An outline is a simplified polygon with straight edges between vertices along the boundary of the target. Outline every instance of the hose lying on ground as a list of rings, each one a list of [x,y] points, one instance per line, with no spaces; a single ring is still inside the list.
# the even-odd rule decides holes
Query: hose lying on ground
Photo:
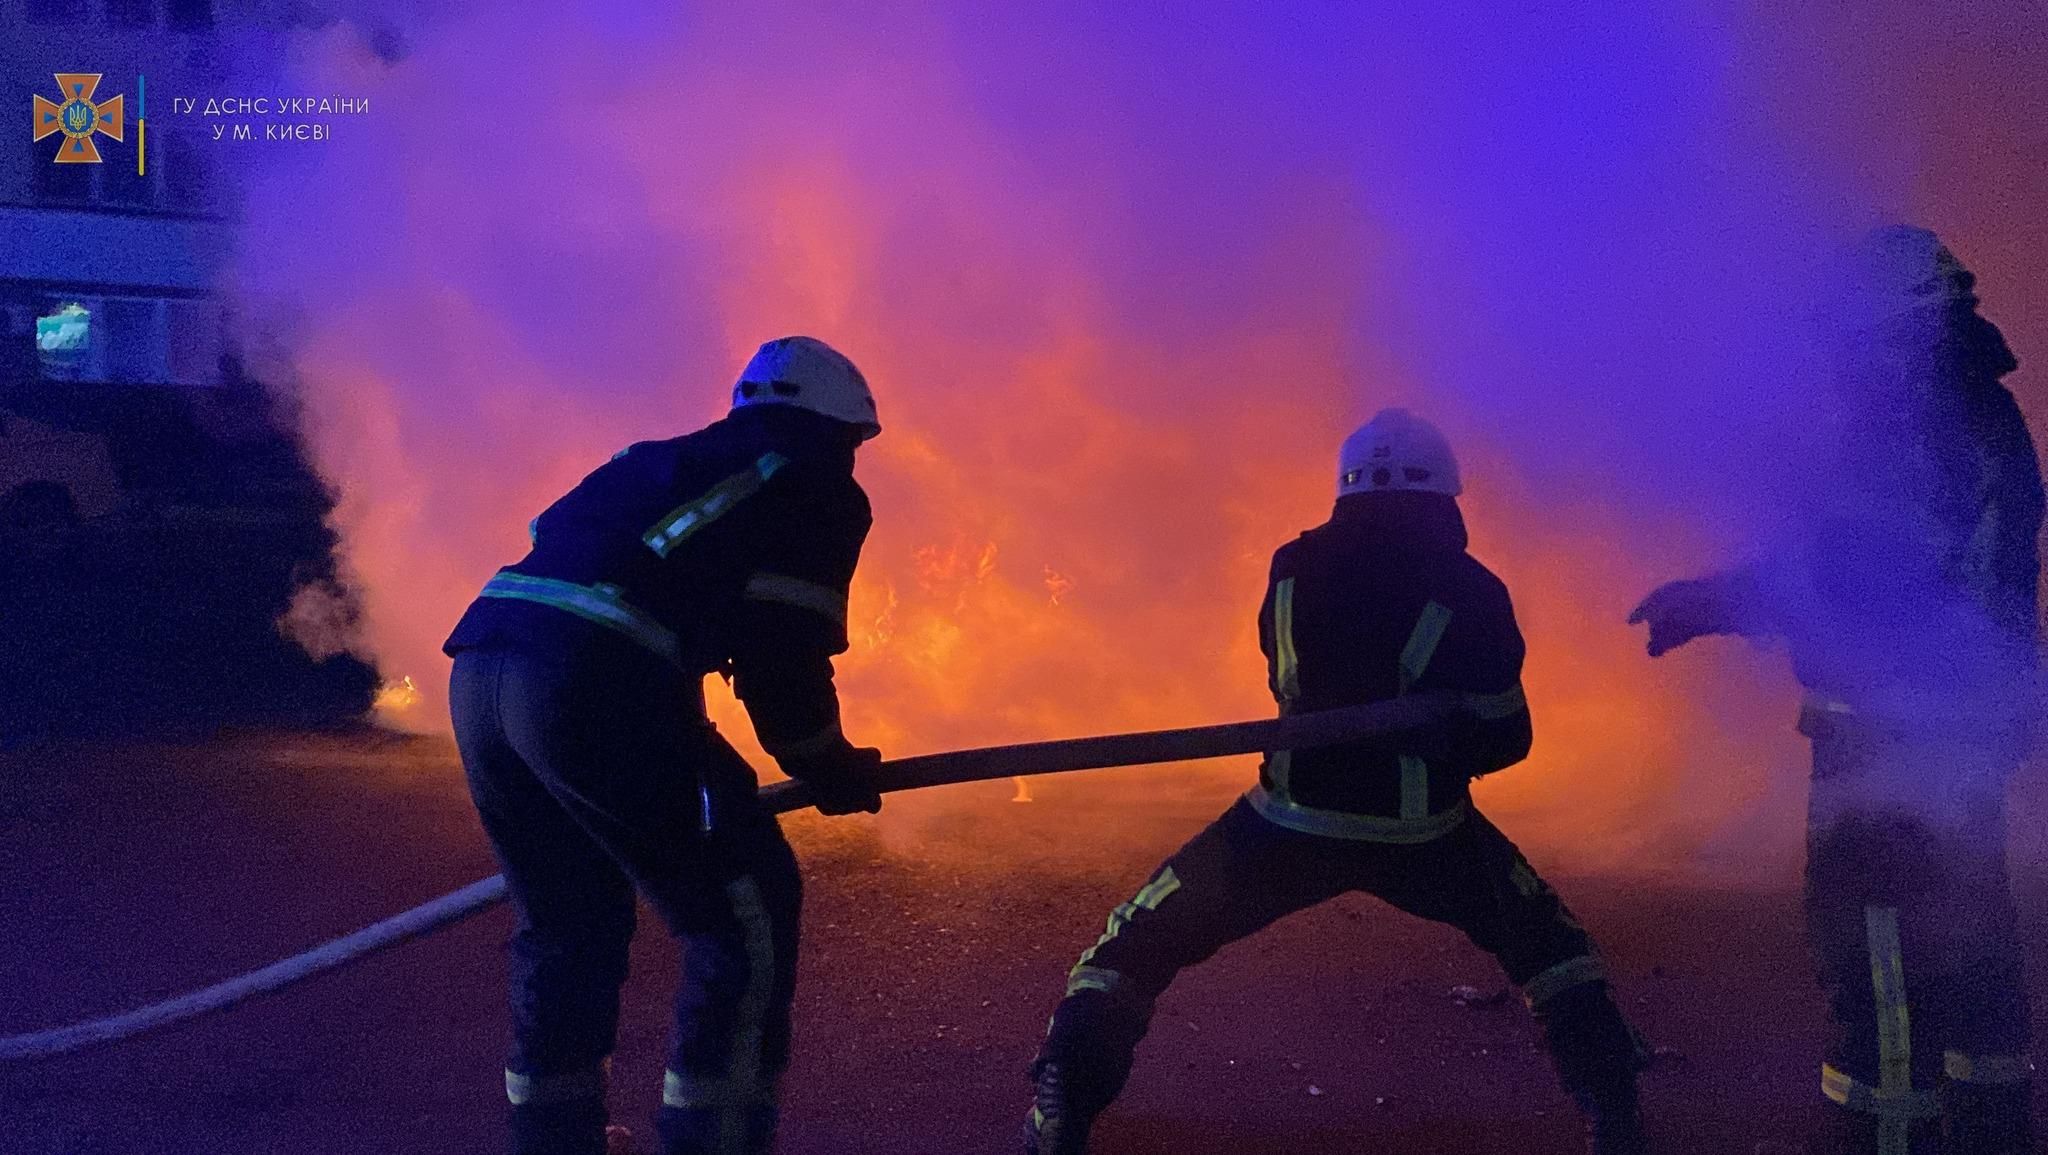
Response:
[[[909,757],[880,764],[877,785],[885,792],[1014,777],[1221,757],[1279,749],[1306,749],[1422,727],[1445,719],[1456,706],[1453,696],[1431,694],[1266,720],[955,751]],[[500,874],[482,880],[299,954],[235,978],[127,1013],[27,1034],[0,1038],[0,1062],[42,1059],[124,1039],[288,986],[373,953],[429,934],[487,909],[506,898],[505,880]],[[778,815],[811,805],[801,782],[783,781],[761,788],[761,804]]]

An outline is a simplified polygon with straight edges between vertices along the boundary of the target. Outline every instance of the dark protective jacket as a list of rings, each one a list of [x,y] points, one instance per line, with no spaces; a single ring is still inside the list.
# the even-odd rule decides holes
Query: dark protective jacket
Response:
[[[2043,487],[2033,441],[2013,396],[1999,381],[2018,364],[1998,329],[1960,302],[1925,355],[1872,350],[1872,384],[1839,433],[1830,477],[1810,502],[1800,534],[1747,566],[1704,579],[1698,632],[1782,636],[1787,640],[1797,676],[1810,693],[1805,729],[1818,724],[1817,712],[1862,715],[1889,726],[1950,728],[1959,719],[1996,730],[2019,726],[2032,711]]]
[[[842,424],[786,405],[743,408],[699,432],[672,439],[637,443],[615,455],[532,521],[532,551],[494,576],[443,645],[448,654],[469,647],[617,647],[623,639],[669,663],[693,681],[714,670],[729,669],[765,749],[779,759],[799,758],[833,748],[841,739],[831,657],[847,650],[847,592],[871,519],[868,501],[852,475],[854,448]]]
[[[1269,819],[1310,833],[1388,842],[1424,842],[1455,827],[1468,808],[1470,779],[1514,764],[1527,756],[1533,731],[1519,681],[1525,649],[1504,584],[1466,551],[1466,531],[1454,499],[1436,494],[1402,492],[1350,495],[1338,500],[1331,520],[1276,551],[1259,621],[1272,690],[1283,714],[1371,703],[1411,692],[1442,690],[1463,694],[1471,712],[1441,730],[1268,755],[1251,802]]]

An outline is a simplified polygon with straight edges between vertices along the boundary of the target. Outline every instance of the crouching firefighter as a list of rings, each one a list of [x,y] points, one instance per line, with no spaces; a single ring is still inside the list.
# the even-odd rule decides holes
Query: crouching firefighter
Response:
[[[1157,999],[1180,970],[1292,913],[1349,892],[1364,891],[1412,914],[1455,926],[1499,960],[1538,1018],[1561,1079],[1588,1115],[1595,1153],[1617,1155],[1644,1150],[1636,1086],[1642,1048],[1610,996],[1604,968],[1585,930],[1506,837],[1471,805],[1469,779],[1520,762],[1531,745],[1531,722],[1519,680],[1525,650],[1503,583],[1467,553],[1457,463],[1439,431],[1404,410],[1382,412],[1343,443],[1334,515],[1276,552],[1258,624],[1272,689],[1282,714],[1340,708],[1428,690],[1461,694],[1465,707],[1449,725],[1324,749],[1269,752],[1257,786],[1171,857],[1133,897],[1110,913],[1105,931],[1074,967],[1033,1069],[1037,1094],[1027,1122],[1025,1148],[1034,1155],[1079,1155],[1096,1118],[1122,1089]]]
[[[1804,902],[1808,932],[1834,1029],[1820,1072],[1823,1151],[1868,1155],[1942,1150],[1947,1155],[2015,1155],[2034,1151],[2029,1114],[2028,1004],[2005,849],[2005,788],[2025,753],[2036,700],[2038,547],[2044,496],[2034,445],[2014,398],[1999,380],[2017,365],[1999,330],[1977,312],[1973,277],[1930,231],[1898,225],[1871,233],[1850,255],[1835,320],[1834,428],[1794,532],[1743,566],[1657,588],[1630,618],[1648,624],[1652,658],[1705,634],[1782,637],[1806,694],[1798,725],[1812,749]]]
[[[867,779],[880,756],[842,736],[831,658],[846,649],[847,592],[870,522],[869,505],[853,474],[857,446],[880,431],[868,384],[848,359],[818,340],[796,336],[766,343],[740,375],[729,416],[692,435],[635,443],[598,468],[532,522],[532,551],[491,578],[450,636],[452,716],[473,799],[508,882],[519,925],[510,949],[514,1047],[505,1074],[514,1155],[598,1155],[606,1148],[606,1083],[639,891],[682,947],[683,971],[657,1129],[666,1155],[766,1152],[777,1127],[777,1079],[787,1063],[800,899],[799,870],[775,820],[756,806],[756,775],[706,719],[701,678],[727,669],[763,745],[787,773],[811,785],[825,814],[878,811],[881,798]]]

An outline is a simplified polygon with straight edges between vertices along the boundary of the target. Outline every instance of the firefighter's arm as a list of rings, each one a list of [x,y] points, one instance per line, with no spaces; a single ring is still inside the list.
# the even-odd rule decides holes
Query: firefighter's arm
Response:
[[[1760,578],[1759,566],[1750,565],[1698,578],[1665,583],[1654,590],[1630,613],[1628,624],[1647,623],[1649,627],[1648,654],[1655,658],[1702,635],[1725,634],[1756,636],[1770,633],[1774,630]]]
[[[1452,617],[1424,687],[1452,689],[1459,694],[1464,708],[1426,738],[1435,747],[1425,755],[1475,778],[1512,766],[1528,756],[1533,736],[1531,718],[1520,678],[1525,650],[1505,589],[1497,589],[1490,600],[1498,602]]]
[[[1985,434],[1987,465],[1977,499],[1978,519],[1965,549],[1965,573],[1982,602],[1989,607],[1998,623],[2025,639],[2038,634],[2039,535],[2043,519],[2044,495],[2035,446],[2010,393],[2001,389]]]
[[[1270,575],[1258,615],[1259,644],[1266,661],[1269,689],[1278,701],[1281,696],[1279,691],[1274,624],[1274,580]],[[1276,554],[1274,569],[1278,569],[1278,558]]]
[[[880,799],[864,778],[881,759],[877,751],[854,747],[842,734],[832,658],[848,648],[846,613],[848,589],[870,523],[866,504],[855,489],[840,498],[794,505],[787,522],[770,527],[755,570],[744,581],[732,647],[733,689],[748,711],[762,745],[788,775],[811,783],[826,814],[879,809]]]

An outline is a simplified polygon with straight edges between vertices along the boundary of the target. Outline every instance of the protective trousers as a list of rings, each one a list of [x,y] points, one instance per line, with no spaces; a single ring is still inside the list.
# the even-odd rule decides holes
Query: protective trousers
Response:
[[[2005,858],[2004,788],[2018,753],[2008,744],[1918,741],[1878,731],[1844,716],[1814,718],[1811,712],[1802,727],[1812,739],[1814,759],[1805,896],[1809,935],[1830,1009],[1832,1038],[1821,1073],[1822,1093],[1841,1109],[1830,1124],[1837,1150],[1893,1155],[1940,1150],[1953,1155],[2014,1155],[2032,1151],[2028,1113],[2028,1001]]]
[[[450,702],[469,785],[487,834],[504,870],[519,925],[511,944],[511,1003],[514,1044],[506,1072],[514,1155],[602,1155],[607,1076],[635,919],[636,887],[682,947],[683,967],[659,1125],[665,1155],[740,1155],[768,1150],[776,1126],[776,1081],[786,1065],[801,895],[797,866],[777,824],[753,804],[753,772],[704,719],[696,686],[656,660],[623,645],[573,657],[540,656],[511,649],[464,650],[456,656]]]
[[[1120,1094],[1157,999],[1178,972],[1281,918],[1347,892],[1364,891],[1414,915],[1454,926],[1498,959],[1542,1024],[1554,1062],[1567,1089],[1587,1099],[1633,1103],[1635,1075],[1642,1062],[1638,1041],[1608,994],[1604,969],[1585,930],[1503,834],[1475,810],[1451,832],[1420,845],[1353,841],[1310,835],[1275,825],[1242,800],[1180,849],[1134,897],[1111,912],[1105,932],[1072,970],[1037,1063],[1058,1063],[1068,1083],[1068,1110],[1090,1119]]]

